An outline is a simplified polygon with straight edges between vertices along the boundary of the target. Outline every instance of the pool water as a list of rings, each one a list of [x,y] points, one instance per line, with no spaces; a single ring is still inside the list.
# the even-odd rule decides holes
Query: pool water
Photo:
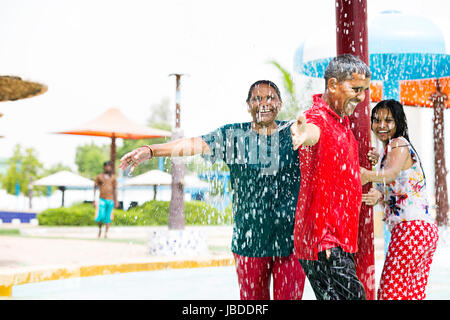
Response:
[[[26,284],[14,286],[12,290],[12,299],[66,300],[120,300],[239,300],[239,291],[236,273],[234,265],[226,267],[217,267],[182,269],[170,269],[155,271],[124,273],[79,278],[75,278]],[[427,287],[427,300],[450,300],[450,246],[436,250],[435,258],[431,268],[429,283]],[[313,291],[308,281],[306,281],[303,298],[305,300],[316,300]],[[377,260],[375,268],[376,272],[376,285],[378,285],[383,263],[383,260]]]

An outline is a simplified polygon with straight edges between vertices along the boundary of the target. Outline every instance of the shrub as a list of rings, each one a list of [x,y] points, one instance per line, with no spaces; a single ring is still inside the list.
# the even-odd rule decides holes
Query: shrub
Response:
[[[151,200],[153,201],[148,201],[139,206],[134,207],[123,213],[121,217],[114,216],[114,224],[119,225],[130,225],[153,226],[161,226],[169,224],[169,201],[161,201]]]
[[[39,225],[53,225],[51,226],[65,225],[80,226],[95,225],[94,216],[94,207],[90,204],[76,204],[70,207],[52,208],[43,211],[36,216],[39,222]]]
[[[185,216],[186,224],[199,225],[212,225],[231,224],[231,215],[227,215],[226,213],[218,211],[217,209],[206,203],[201,201],[191,201],[189,202],[185,202]]]
[[[202,201],[185,201],[185,219],[186,225],[212,225],[231,224],[231,216],[220,212],[210,205]],[[144,225],[167,225],[168,222],[170,202],[166,201],[162,201],[150,200],[141,205],[131,208],[128,212],[132,213],[141,218]]]
[[[168,225],[169,210],[170,202],[153,200],[125,211],[118,209],[114,209],[114,219],[111,225],[122,226],[162,225]],[[79,203],[81,204],[75,204],[69,207],[53,208],[42,211],[37,217],[40,225],[55,226],[61,225],[78,226],[83,226],[98,225],[94,220],[94,207],[90,204]],[[230,224],[232,220],[230,210],[225,210],[225,212],[221,212],[203,201],[185,201],[185,217],[186,225],[215,225]]]

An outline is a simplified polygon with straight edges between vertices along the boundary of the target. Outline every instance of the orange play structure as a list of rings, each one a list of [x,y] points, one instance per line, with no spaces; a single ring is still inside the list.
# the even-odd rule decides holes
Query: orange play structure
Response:
[[[449,96],[450,94],[450,77],[443,77],[445,78],[435,79],[407,80],[400,81],[400,102],[404,105],[426,107],[432,108],[433,104],[429,97],[433,94],[437,92],[437,81],[439,81],[441,92]],[[383,85],[381,81],[372,81],[370,85],[370,97],[372,102],[378,102],[382,100],[382,87]],[[450,108],[450,100],[445,101],[445,108]]]

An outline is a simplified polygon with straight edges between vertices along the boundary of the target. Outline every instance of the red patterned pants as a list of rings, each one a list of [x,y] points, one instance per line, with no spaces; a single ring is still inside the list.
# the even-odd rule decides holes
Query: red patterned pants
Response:
[[[378,300],[421,300],[425,298],[425,290],[428,280],[432,259],[436,249],[438,238],[438,230],[437,225],[418,220],[402,222],[396,225],[392,231],[391,238],[382,273],[378,293]]]
[[[306,276],[299,262],[292,253],[289,257],[247,257],[234,254],[240,290],[240,300],[270,300],[270,288],[271,278],[273,275],[273,300],[299,300],[302,298]]]

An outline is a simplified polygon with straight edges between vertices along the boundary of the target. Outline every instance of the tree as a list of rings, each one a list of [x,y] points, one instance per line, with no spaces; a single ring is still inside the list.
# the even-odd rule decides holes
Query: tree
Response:
[[[276,67],[280,71],[281,75],[282,82],[285,95],[282,100],[283,100],[283,106],[282,110],[278,113],[278,119],[283,120],[289,120],[296,119],[298,113],[304,110],[305,106],[310,105],[312,101],[312,79],[306,79],[305,83],[301,85],[301,90],[297,90],[296,85],[294,78],[291,73],[275,60],[271,60],[269,63]]]
[[[153,104],[150,108],[150,116],[147,120],[147,125],[154,128],[171,131],[172,127],[169,122],[173,119],[172,112],[170,112],[169,102],[170,102],[168,98],[164,98],[158,103]],[[167,142],[167,138],[156,138],[152,139],[124,140],[122,146],[117,149],[118,159],[119,159],[125,154],[141,146],[151,144],[155,144]],[[134,171],[133,175],[138,175],[154,169],[158,169],[160,160],[158,158],[154,158],[139,165]],[[164,171],[170,172],[171,162],[167,159],[163,159],[164,163]]]
[[[90,179],[94,179],[99,173],[103,172],[103,163],[109,160],[109,151],[110,145],[97,146],[92,141],[90,144],[86,144],[81,146],[78,146],[76,150],[76,157],[75,162],[78,168],[79,174],[86,177]]]
[[[43,170],[45,171],[44,176],[47,176],[56,173],[60,171],[68,171],[72,172],[72,169],[69,167],[61,163],[58,163],[53,165],[48,169]]]
[[[21,145],[19,143],[14,147],[13,156],[8,159],[8,168],[6,174],[1,177],[2,187],[10,194],[15,194],[18,192],[28,195],[30,182],[37,180],[42,176],[43,170],[43,164],[37,159],[36,151],[32,148],[27,148],[23,155]],[[36,188],[37,192],[40,194],[44,194],[45,190],[42,188]]]

